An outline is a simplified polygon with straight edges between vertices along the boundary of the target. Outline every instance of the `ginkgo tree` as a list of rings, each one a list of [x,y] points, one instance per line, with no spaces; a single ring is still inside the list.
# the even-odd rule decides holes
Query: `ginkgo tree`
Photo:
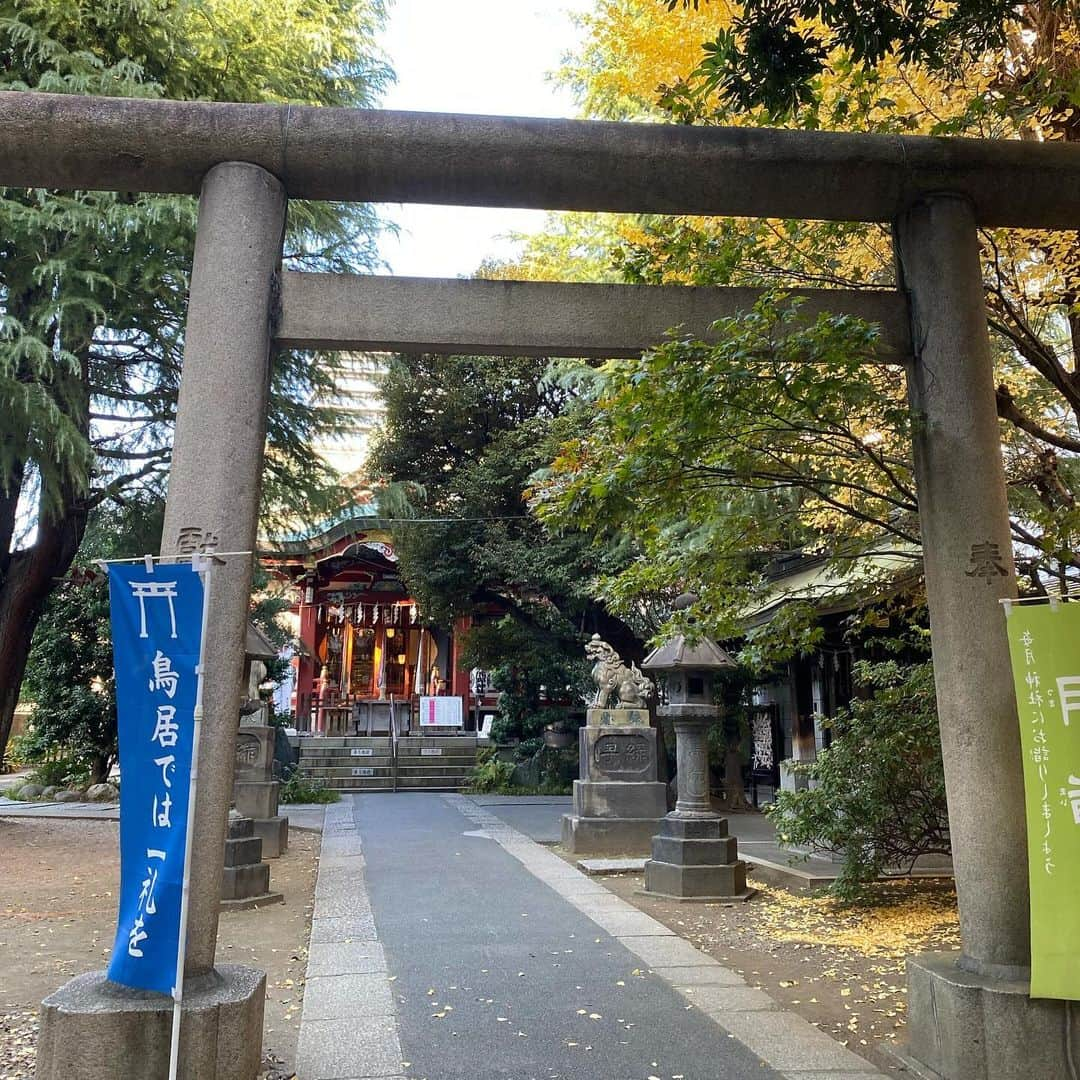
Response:
[[[538,492],[538,505],[551,522],[630,528],[644,546],[641,561],[600,586],[618,602],[632,605],[635,592],[666,579],[690,584],[702,597],[699,614],[714,632],[730,631],[732,612],[746,609],[772,555],[794,550],[831,557],[849,568],[887,542],[918,553],[917,503],[910,468],[909,424],[902,371],[866,362],[866,327],[830,318],[781,342],[776,330],[789,317],[782,292],[798,286],[896,287],[891,238],[885,228],[868,224],[657,217],[623,223],[611,259],[627,281],[762,286],[775,292],[758,310],[724,323],[716,345],[675,337],[637,363],[610,365],[589,426],[566,447]],[[1068,14],[1040,24],[1035,8],[1024,8],[1006,42],[979,40],[971,56],[948,72],[889,48],[872,64],[833,36],[810,90],[787,111],[731,96],[710,73],[706,45],[720,34],[745,34],[745,15],[761,9],[717,3],[672,7],[656,0],[601,0],[584,20],[587,41],[563,69],[590,114],[610,118],[669,118],[695,124],[765,124],[906,134],[965,134],[991,138],[1070,138],[1073,121],[1071,96],[1080,58]],[[1037,590],[1080,567],[1076,512],[1080,335],[1076,235],[996,231],[982,233],[988,310],[998,361],[998,402],[1019,566],[1028,587]],[[1034,93],[1034,71],[1045,73],[1041,94]]]

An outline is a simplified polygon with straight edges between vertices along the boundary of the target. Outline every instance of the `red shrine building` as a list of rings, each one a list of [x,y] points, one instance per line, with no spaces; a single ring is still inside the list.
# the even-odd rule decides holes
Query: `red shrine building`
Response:
[[[486,693],[486,676],[462,668],[461,639],[472,620],[460,619],[453,627],[435,627],[425,620],[401,579],[393,544],[373,504],[350,508],[348,515],[311,533],[261,544],[260,561],[291,598],[294,633],[301,645],[292,659],[294,680],[290,703],[298,733],[333,735],[370,735],[390,732],[392,722],[400,735],[426,727],[445,726],[475,731],[482,715],[495,709],[495,699]],[[460,723],[456,719],[456,703],[431,699],[460,699]]]

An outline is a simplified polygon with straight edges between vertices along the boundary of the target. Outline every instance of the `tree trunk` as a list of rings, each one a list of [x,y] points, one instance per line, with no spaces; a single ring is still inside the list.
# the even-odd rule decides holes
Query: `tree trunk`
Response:
[[[0,582],[0,765],[4,758],[34,631],[57,578],[67,572],[78,550],[86,527],[87,513],[83,501],[66,492],[63,511],[51,520],[40,514],[37,539],[34,546],[11,554]]]
[[[103,753],[94,753],[91,760],[89,785],[92,786],[107,782],[110,768],[111,760],[110,755]]]
[[[724,774],[725,808],[731,811],[741,811],[751,809],[746,797],[742,774],[744,761],[743,757],[737,745],[728,747],[725,756]]]
[[[56,489],[43,483],[39,501],[36,540],[32,546],[16,551],[10,551],[20,487],[28,466],[21,463],[5,481],[6,490],[0,490],[0,538],[7,538],[0,550],[0,764],[2,768],[34,631],[57,579],[67,573],[83,539],[88,519],[87,478],[70,477],[53,483]],[[89,378],[89,346],[92,335],[92,325],[69,335],[72,350],[80,357],[80,372],[66,375],[68,393],[61,393],[59,383],[64,376],[58,373],[53,389],[57,403],[62,405],[83,436],[88,438],[90,397]],[[51,514],[45,508],[50,505],[56,508]]]

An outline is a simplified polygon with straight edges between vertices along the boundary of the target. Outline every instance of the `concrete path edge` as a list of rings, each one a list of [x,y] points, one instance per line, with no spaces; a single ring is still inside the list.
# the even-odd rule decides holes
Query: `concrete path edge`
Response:
[[[618,896],[552,852],[511,827],[465,795],[447,795],[443,798],[521,863],[527,870],[593,921],[674,988],[690,1004],[706,1014],[731,1037],[738,1040],[788,1080],[879,1080],[883,1075],[866,1061],[796,1014],[788,1012],[764,992],[747,985],[743,977],[674,934],[670,929]]]

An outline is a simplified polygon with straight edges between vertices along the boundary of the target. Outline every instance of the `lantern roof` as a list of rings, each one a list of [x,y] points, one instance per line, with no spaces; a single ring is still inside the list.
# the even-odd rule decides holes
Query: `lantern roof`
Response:
[[[248,621],[245,648],[245,658],[247,661],[277,659],[279,651],[269,640],[260,628]]]
[[[677,634],[663,643],[651,652],[641,664],[641,668],[647,671],[694,670],[718,670],[735,668],[737,664],[727,652],[711,639],[703,636],[690,643],[683,634]]]

